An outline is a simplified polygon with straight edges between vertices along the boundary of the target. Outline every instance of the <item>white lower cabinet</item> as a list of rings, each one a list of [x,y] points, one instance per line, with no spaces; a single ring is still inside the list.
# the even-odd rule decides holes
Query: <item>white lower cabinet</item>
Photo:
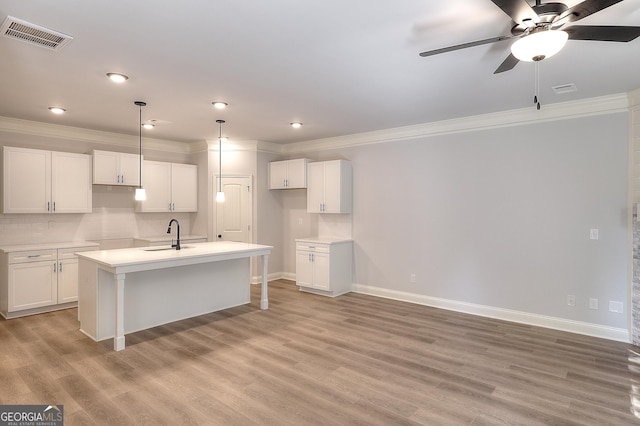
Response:
[[[56,262],[55,261],[37,261],[25,263],[10,264],[8,268],[9,279],[8,294],[8,312],[30,309],[57,304],[57,275],[55,270]]]
[[[352,240],[346,240],[314,238],[315,239],[296,239],[296,284],[301,288],[299,290],[334,297],[351,291],[352,279]]]
[[[77,246],[67,246],[60,248],[45,248],[41,249],[31,246],[27,250],[21,251],[19,246],[15,246],[9,249],[3,248],[0,257],[0,264],[5,272],[0,277],[0,314],[6,318],[10,318],[43,312],[58,309],[62,307],[71,307],[70,303],[77,302],[78,294],[78,262],[75,252],[93,250],[97,249],[97,244]]]

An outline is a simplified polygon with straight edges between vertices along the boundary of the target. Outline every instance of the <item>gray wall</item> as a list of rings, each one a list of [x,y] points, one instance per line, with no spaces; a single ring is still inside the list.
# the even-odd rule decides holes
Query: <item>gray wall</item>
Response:
[[[407,141],[369,145],[304,154],[316,160],[343,158],[352,160],[354,181],[353,237],[355,242],[353,283],[392,290],[626,329],[626,314],[608,313],[608,300],[621,301],[627,308],[627,113],[612,114],[432,137]],[[296,209],[301,206],[297,194],[282,194],[289,197],[282,207]],[[599,298],[599,310],[588,310],[589,297]],[[576,295],[576,307],[566,306],[567,294]],[[599,228],[599,240],[589,240],[590,228]],[[286,265],[291,268],[294,253],[288,250]],[[409,283],[410,274],[416,274],[416,283]]]

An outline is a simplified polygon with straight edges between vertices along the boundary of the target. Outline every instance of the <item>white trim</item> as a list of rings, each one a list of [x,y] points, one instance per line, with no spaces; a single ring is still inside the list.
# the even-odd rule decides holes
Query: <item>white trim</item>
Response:
[[[281,273],[269,273],[267,277],[269,282],[270,281],[284,279],[295,281],[295,274],[287,273],[283,273],[279,272]],[[262,276],[260,275],[256,275],[251,277],[251,284],[261,284],[262,282]]]
[[[352,291],[358,293],[433,307],[519,323],[570,332],[617,341],[629,343],[629,335],[628,330],[589,323],[565,319],[500,308],[421,295],[358,284],[352,284]]]
[[[284,154],[299,154],[307,152],[397,141],[451,134],[530,124],[574,118],[623,112],[628,111],[629,99],[627,93],[545,105],[540,111],[532,107],[440,121],[410,126],[382,130],[338,137],[292,143],[284,145]]]
[[[233,151],[266,152],[280,154],[284,152],[284,145],[280,144],[256,140],[231,140],[224,143],[223,151]],[[209,151],[218,151],[219,144],[217,139],[213,140],[208,140],[205,141]],[[205,145],[199,145],[198,148],[200,149]]]
[[[118,147],[138,147],[139,139],[138,135],[134,136],[102,131],[74,127],[19,119],[0,116],[0,133],[29,135],[36,136],[62,139],[69,141],[81,141],[90,144],[108,145]],[[190,145],[187,143],[143,137],[144,148],[175,153],[191,153]]]

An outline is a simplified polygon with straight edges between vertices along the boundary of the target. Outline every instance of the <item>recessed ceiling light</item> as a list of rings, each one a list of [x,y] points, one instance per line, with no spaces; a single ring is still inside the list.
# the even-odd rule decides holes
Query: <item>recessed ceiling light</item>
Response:
[[[154,124],[150,123],[145,123],[141,125],[146,129],[152,129],[156,126]]]
[[[291,127],[295,128],[299,128],[302,127],[302,123],[300,122],[292,122],[290,123]]]
[[[228,105],[229,104],[225,102],[215,101],[211,103],[215,108],[219,109],[223,109],[227,107]]]
[[[52,113],[57,114],[62,114],[66,112],[66,109],[58,107],[50,107],[48,108]]]
[[[113,81],[117,83],[121,83],[126,81],[127,79],[128,81],[128,76],[118,73],[106,73],[107,77],[111,79]]]

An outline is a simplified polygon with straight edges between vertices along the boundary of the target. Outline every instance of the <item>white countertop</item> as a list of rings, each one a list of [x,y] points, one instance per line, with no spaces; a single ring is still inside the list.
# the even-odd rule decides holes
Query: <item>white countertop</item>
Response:
[[[76,242],[69,242],[47,243],[28,244],[20,245],[14,245],[4,246],[0,247],[0,251],[2,251],[6,253],[39,250],[58,249],[88,247],[97,247],[100,245],[96,242],[82,241],[78,241]]]
[[[235,242],[220,241],[222,242],[189,243],[182,245],[181,250],[176,250],[166,246],[157,246],[95,251],[77,253],[78,258],[90,260],[108,269],[123,272],[129,272],[207,262],[234,259],[253,256],[266,255],[271,254],[272,246]]]
[[[331,244],[348,242],[352,242],[353,240],[349,238],[339,237],[306,237],[302,238],[298,238],[294,241],[305,243],[311,243],[320,244],[318,243],[327,244]]]
[[[135,240],[143,241],[151,243],[154,243],[166,241],[175,240],[175,233],[170,234],[166,234],[158,236],[150,236],[136,237]],[[184,241],[199,239],[207,239],[207,236],[195,235],[181,235],[180,238],[181,242]]]

